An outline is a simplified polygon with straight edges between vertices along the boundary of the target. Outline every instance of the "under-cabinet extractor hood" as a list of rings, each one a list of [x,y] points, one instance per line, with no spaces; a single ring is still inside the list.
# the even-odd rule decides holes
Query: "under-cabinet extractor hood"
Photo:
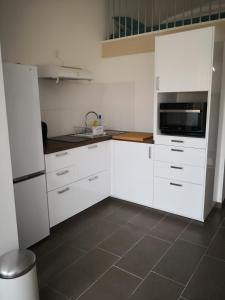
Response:
[[[90,71],[80,68],[64,66],[52,65],[39,65],[38,68],[38,77],[44,79],[53,79],[57,81],[61,79],[68,80],[91,80],[93,79],[93,75]]]

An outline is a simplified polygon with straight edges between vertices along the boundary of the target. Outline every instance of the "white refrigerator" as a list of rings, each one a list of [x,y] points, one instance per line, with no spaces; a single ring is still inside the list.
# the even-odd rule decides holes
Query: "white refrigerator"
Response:
[[[9,133],[10,146],[14,184],[14,188],[18,231],[20,248],[26,248],[34,244],[49,235],[49,222],[47,196],[46,188],[45,169],[41,125],[41,121],[39,95],[37,69],[33,66],[7,63],[3,65],[3,70]]]

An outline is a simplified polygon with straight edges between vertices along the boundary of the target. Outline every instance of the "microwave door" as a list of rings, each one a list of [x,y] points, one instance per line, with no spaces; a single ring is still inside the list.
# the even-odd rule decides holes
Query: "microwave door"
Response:
[[[194,135],[198,133],[202,132],[203,124],[204,120],[200,110],[177,110],[173,109],[175,110],[160,110],[160,128],[162,132],[174,134],[189,135]]]

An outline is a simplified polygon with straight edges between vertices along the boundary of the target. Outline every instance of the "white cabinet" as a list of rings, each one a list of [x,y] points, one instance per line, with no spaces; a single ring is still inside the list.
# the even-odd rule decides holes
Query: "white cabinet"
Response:
[[[73,157],[74,163],[78,171],[79,176],[80,178],[84,178],[90,175],[107,169],[107,165],[109,157],[108,141],[104,142],[98,143],[96,143],[74,149]]]
[[[113,148],[112,152],[113,157],[112,162],[112,169],[113,173],[112,176],[112,192],[113,196],[129,201],[148,206],[152,206],[153,198],[153,169],[154,149],[154,145],[142,143],[129,142],[121,141],[113,141]]]
[[[180,215],[199,220],[199,221],[203,221],[203,200],[204,190],[202,185],[192,184],[180,181],[176,181],[162,178],[155,178],[154,183],[154,207],[162,210]]]
[[[155,160],[173,163],[181,163],[196,166],[205,167],[206,161],[206,152],[204,149],[200,149],[184,147],[180,147],[161,145],[155,145]]]
[[[212,27],[188,31],[156,37],[155,46],[155,65],[156,89],[160,92],[201,91],[208,91],[211,84],[213,61],[214,33],[214,28]]]
[[[173,180],[179,180],[192,183],[199,184],[204,184],[205,178],[205,169],[204,167],[192,166],[185,164],[181,164],[176,162],[170,163],[158,161],[155,161],[154,169],[154,173],[156,177],[167,178]]]
[[[50,225],[53,226],[61,222],[109,196],[110,196],[110,141],[106,141],[72,149],[51,154],[45,156],[46,162],[47,179]]]
[[[75,149],[71,149],[46,155],[45,156],[46,172],[48,173],[64,168],[72,165],[73,163],[73,154]]]
[[[92,176],[81,180],[48,193],[49,208],[50,224],[51,227],[69,218],[87,208],[102,200],[108,196],[109,190],[109,172],[102,172]]]

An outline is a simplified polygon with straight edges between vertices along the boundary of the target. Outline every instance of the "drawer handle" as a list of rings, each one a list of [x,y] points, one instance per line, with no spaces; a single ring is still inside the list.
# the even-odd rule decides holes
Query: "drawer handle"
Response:
[[[60,153],[56,154],[56,157],[60,157],[68,155],[68,152],[62,152],[64,153]]]
[[[183,167],[172,166],[169,168],[174,169],[183,170]]]
[[[184,186],[183,185],[170,182],[170,185],[180,187]]]
[[[184,152],[184,150],[178,149],[171,149],[171,151],[176,152]]]
[[[98,147],[98,145],[91,145],[93,146],[89,146],[88,149],[94,149]]]
[[[66,188],[60,191],[58,191],[58,194],[62,194],[71,190],[70,189],[69,187]]]
[[[153,158],[152,157],[152,149],[153,148],[149,147],[149,159]]]
[[[99,177],[100,176],[96,176],[92,177],[88,179],[90,183],[91,182],[97,180]]]
[[[60,176],[65,175],[69,173],[69,170],[64,170],[66,171],[62,171],[55,174],[58,176]]]
[[[180,140],[171,140],[171,142],[178,143],[184,143],[184,141]]]

